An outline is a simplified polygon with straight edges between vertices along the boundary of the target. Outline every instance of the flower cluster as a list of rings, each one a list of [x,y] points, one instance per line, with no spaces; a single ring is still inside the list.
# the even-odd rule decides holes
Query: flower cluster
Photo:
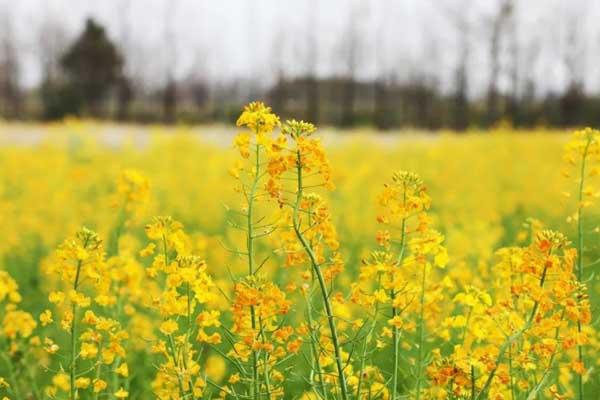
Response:
[[[577,281],[573,271],[576,253],[562,234],[551,231],[539,231],[532,244],[524,248],[508,248],[498,251],[499,263],[495,266],[498,276],[498,282],[492,294],[470,286],[453,298],[460,313],[446,319],[444,325],[449,331],[445,331],[445,340],[458,339],[450,355],[446,356],[437,351],[435,362],[427,369],[433,384],[431,397],[442,398],[449,396],[468,399],[475,393],[476,398],[500,398],[511,395],[532,398],[540,394],[560,398],[560,390],[555,386],[553,390],[548,383],[555,371],[569,369],[578,374],[583,374],[585,369],[577,359],[575,350],[578,344],[585,345],[589,340],[585,334],[578,334],[577,324],[589,324],[591,318],[589,302],[585,293],[585,286]],[[561,372],[559,379],[564,384],[571,378]],[[561,393],[570,398],[574,393]]]
[[[59,369],[52,379],[52,384],[46,387],[46,396],[55,397],[61,392],[69,392],[72,399],[86,392],[101,394],[108,390],[109,378],[115,375],[127,378],[129,369],[124,361],[127,354],[123,343],[129,339],[129,334],[113,316],[117,303],[117,297],[113,291],[113,280],[112,267],[106,261],[101,239],[96,233],[84,227],[61,245],[46,266],[46,273],[50,276],[60,276],[59,289],[49,293],[49,301],[54,305],[54,312],[48,309],[41,314],[40,321],[42,325],[59,324],[69,337],[69,344],[61,345],[59,341],[50,337],[44,337],[44,346],[47,353],[54,356],[63,353],[69,362],[67,371]]]
[[[37,323],[31,314],[18,308],[22,299],[17,282],[5,271],[0,271],[0,313],[1,317],[0,324],[0,350],[3,361],[10,366],[8,380],[0,375],[0,393],[5,390],[12,396],[19,395],[21,382],[17,381],[16,377],[18,373],[29,373],[29,380],[35,380],[29,364],[35,355],[35,351],[40,347],[40,339],[34,333]]]
[[[154,255],[152,263],[146,270],[149,277],[162,283],[162,289],[152,301],[151,308],[157,312],[162,320],[158,328],[161,338],[152,346],[152,353],[159,355],[163,358],[152,386],[155,395],[161,399],[183,398],[189,396],[193,398],[202,396],[206,383],[202,376],[202,370],[196,358],[200,352],[198,344],[219,344],[221,340],[220,333],[207,331],[220,327],[219,312],[207,307],[214,303],[214,284],[207,272],[207,264],[199,257],[189,253],[189,239],[183,231],[183,225],[169,217],[156,217],[152,223],[146,226],[146,234],[152,242],[140,252],[144,256]]]
[[[228,393],[236,393],[240,387],[255,385],[254,392],[263,393],[270,398],[283,398],[283,390],[284,374],[279,368],[284,362],[297,353],[302,343],[301,339],[295,336],[295,331],[293,327],[285,324],[284,319],[291,307],[291,303],[286,297],[285,293],[273,283],[256,276],[249,276],[234,285],[233,294],[234,298],[231,305],[232,319],[231,333],[239,339],[228,353],[228,357],[237,364],[246,366],[251,370],[256,364],[258,377],[240,375],[239,371],[229,377]]]
[[[146,209],[150,200],[150,187],[149,180],[137,170],[129,169],[122,172],[117,181],[117,192],[115,198],[115,205],[122,207],[124,211],[132,215],[134,219],[137,219]]]
[[[366,259],[360,269],[359,281],[352,286],[352,298],[355,304],[373,310],[369,339],[363,344],[362,362],[372,361],[373,353],[367,350],[373,341],[380,348],[392,347],[393,361],[390,373],[392,377],[391,394],[394,398],[398,392],[398,379],[401,367],[400,362],[401,346],[406,353],[416,350],[415,356],[414,391],[420,395],[423,382],[423,372],[426,356],[424,348],[428,339],[427,331],[434,328],[433,323],[426,327],[426,321],[435,321],[440,313],[439,304],[443,297],[443,287],[432,268],[445,268],[448,261],[447,251],[442,244],[444,237],[432,228],[431,218],[426,214],[431,202],[423,182],[416,173],[400,171],[393,174],[391,182],[385,184],[379,199],[381,211],[376,220],[386,228],[378,231],[376,238],[382,249],[372,253],[370,258]]]

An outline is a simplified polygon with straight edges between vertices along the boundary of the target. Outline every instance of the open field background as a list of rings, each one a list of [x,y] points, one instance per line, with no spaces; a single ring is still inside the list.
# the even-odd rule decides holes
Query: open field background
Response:
[[[51,254],[59,244],[85,226],[97,232],[105,243],[105,251],[120,254],[125,277],[120,280],[133,282],[131,303],[122,305],[128,310],[122,321],[132,337],[125,359],[130,367],[128,377],[120,377],[112,389],[126,388],[131,398],[150,399],[156,370],[149,349],[156,336],[160,318],[143,308],[156,296],[156,285],[143,275],[150,262],[136,255],[148,244],[144,228],[155,215],[169,215],[182,223],[194,253],[206,260],[208,272],[224,295],[232,291],[231,276],[243,276],[246,264],[229,249],[244,247],[242,234],[230,225],[232,209],[240,209],[241,199],[230,170],[239,157],[230,144],[236,129],[222,126],[193,128],[123,127],[72,120],[51,125],[3,125],[0,130],[0,269],[6,271],[17,281],[22,298],[19,308],[28,311],[36,318],[51,305],[46,298],[61,284],[43,271],[56,260]],[[439,302],[445,310],[455,295],[470,286],[491,290],[498,285],[496,249],[507,246],[526,246],[532,239],[531,232],[546,227],[558,230],[574,239],[576,203],[564,193],[575,193],[578,177],[565,178],[561,173],[565,166],[562,157],[568,134],[542,130],[523,133],[500,129],[491,132],[447,133],[436,135],[417,133],[389,136],[366,131],[345,132],[330,130],[320,133],[331,162],[335,190],[321,192],[330,202],[332,219],[338,231],[345,271],[338,276],[334,287],[344,289],[357,281],[361,263],[377,246],[377,196],[393,172],[400,170],[419,171],[433,200],[430,212],[435,227],[444,235],[450,261],[442,275],[446,286]],[[134,170],[149,180],[149,191],[143,207],[124,224],[119,185],[123,172]],[[303,282],[299,270],[285,267],[281,254],[275,253],[261,272],[285,285]],[[34,357],[39,364],[32,369],[41,394],[47,385],[60,388],[60,382],[49,383],[59,367],[41,350]],[[587,208],[585,258],[590,264],[600,256],[596,207]],[[218,352],[206,351],[201,366],[215,382],[223,382],[232,372]],[[64,333],[56,323],[42,327],[39,323],[34,334],[64,343]],[[587,268],[593,313],[600,302],[600,291],[593,267]],[[285,387],[298,398],[307,390],[306,383],[289,372]],[[339,312],[350,320],[361,317],[355,308],[339,305]],[[265,253],[278,246],[277,234],[258,248]],[[589,374],[590,395],[597,389],[596,374]],[[302,318],[302,306],[292,305],[292,318]],[[561,373],[565,383],[574,379],[566,367]],[[224,297],[217,304],[224,314],[228,308]],[[444,312],[439,314],[439,320],[428,321],[434,326],[442,324]],[[1,365],[0,376],[10,377],[10,371]],[[593,350],[589,367],[594,368]]]

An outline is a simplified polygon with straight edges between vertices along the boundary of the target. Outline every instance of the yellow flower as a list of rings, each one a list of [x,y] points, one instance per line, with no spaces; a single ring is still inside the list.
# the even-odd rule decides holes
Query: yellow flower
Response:
[[[60,348],[52,339],[46,338],[44,340],[44,350],[49,354],[53,354],[57,353]]]
[[[128,377],[129,375],[128,365],[126,363],[122,363],[118,368],[116,368],[115,372],[123,377]]]
[[[223,358],[219,356],[215,355],[210,355],[207,359],[205,365],[205,372],[207,377],[214,381],[220,381],[223,377],[226,371],[227,366]]]
[[[445,268],[449,260],[448,255],[446,248],[441,248],[437,254],[435,255],[434,260],[435,265],[439,267],[440,268]]]
[[[51,292],[49,296],[49,301],[54,304],[59,305],[63,302],[65,298],[65,294],[62,292],[59,291],[55,292]]]
[[[98,321],[98,319],[94,312],[90,310],[86,310],[85,314],[84,312],[84,317],[82,318],[82,322],[86,324],[93,325],[95,325]]]
[[[42,326],[45,326],[52,323],[53,321],[52,316],[52,312],[49,310],[47,309],[41,313],[39,318]]]
[[[20,302],[21,298],[20,294],[18,292],[18,286],[15,280],[5,271],[0,271],[0,302],[1,302],[8,298],[8,300],[14,303]]]
[[[388,320],[388,324],[395,327],[396,329],[400,329],[403,327],[404,323],[401,317],[397,315],[392,318],[393,319]]]
[[[212,310],[208,311],[204,311],[198,315],[196,322],[202,327],[209,327],[213,326],[218,328],[221,324],[219,320],[220,312],[216,310]]]
[[[95,344],[91,343],[87,343],[85,342],[81,344],[80,355],[83,359],[95,358],[97,356],[98,352],[98,348]]]
[[[2,320],[2,333],[10,339],[14,339],[18,337],[27,338],[32,335],[33,331],[37,325],[37,324],[33,317],[29,313],[19,310],[14,310],[8,309]]]
[[[65,391],[69,390],[70,386],[70,380],[69,376],[65,373],[57,373],[52,379],[52,384],[58,388],[64,391]]]
[[[280,122],[279,117],[272,112],[270,107],[267,107],[263,102],[253,102],[245,106],[244,110],[238,119],[236,123],[237,126],[245,126],[249,128],[258,135],[272,132],[275,127],[279,126]]]
[[[139,255],[142,257],[146,257],[151,255],[154,253],[156,246],[156,244],[154,243],[149,243],[146,247],[139,252]]]
[[[205,342],[211,344],[220,344],[221,342],[221,336],[220,334],[216,332],[210,335],[209,335],[202,329],[200,329],[197,336],[196,340],[199,342]]]
[[[107,387],[107,382],[101,379],[94,379],[93,384],[93,391],[96,393],[98,393],[106,389]]]
[[[79,389],[85,389],[89,387],[91,382],[91,380],[90,378],[80,377],[75,380],[75,387]]]
[[[129,396],[129,392],[126,391],[121,387],[118,391],[114,393],[114,396],[119,399],[124,399],[128,397]]]
[[[233,384],[235,384],[240,381],[240,377],[239,373],[238,373],[231,375],[229,378],[228,383]]]
[[[455,328],[461,328],[466,326],[467,324],[467,320],[465,316],[463,315],[458,315],[455,317],[453,317],[451,325]]]
[[[247,132],[242,132],[237,135],[234,140],[234,146],[239,149],[240,155],[244,158],[248,158],[250,154],[249,145],[250,147],[250,136]]]
[[[374,296],[376,301],[380,303],[385,303],[389,301],[390,299],[386,292],[382,289],[381,289],[374,291]]]
[[[159,329],[162,333],[166,335],[170,335],[177,331],[179,328],[177,322],[173,320],[169,319],[169,320],[165,321],[161,324]]]

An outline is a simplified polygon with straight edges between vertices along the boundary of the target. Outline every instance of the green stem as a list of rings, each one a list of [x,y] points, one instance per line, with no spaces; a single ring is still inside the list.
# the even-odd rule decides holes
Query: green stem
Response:
[[[311,367],[311,373],[316,369],[323,398],[328,399],[322,369],[320,363],[319,356],[319,352],[317,348],[317,340],[315,334],[313,323],[312,314],[311,302],[306,296],[304,296],[307,306],[307,315],[309,330],[311,349],[313,360]],[[312,378],[311,381],[312,384]]]
[[[118,248],[119,242],[125,223],[127,215],[125,201],[120,210],[118,216],[116,225],[110,237],[107,249],[108,256],[113,256],[118,254]]]
[[[475,400],[475,394],[476,390],[475,381],[475,370],[473,365],[472,364],[470,369],[471,377],[471,399],[474,400]]]
[[[35,396],[35,399],[42,399],[43,397],[38,385],[37,380],[31,368],[27,365],[25,367],[27,371],[32,387],[33,392]]]
[[[515,395],[514,380],[513,373],[512,352],[512,346],[510,346],[508,350],[508,355],[509,371],[509,375],[510,383],[509,381],[511,396],[511,400],[515,400]]]
[[[182,379],[181,372],[177,369],[179,369],[176,350],[174,342],[172,335],[168,335],[168,342],[169,348],[173,362],[178,382],[179,389],[181,397],[185,397],[185,392],[183,382],[183,377]]]
[[[395,400],[397,394],[399,367],[399,332],[398,328],[394,326],[393,333],[393,376],[391,400]],[[406,226],[407,218],[403,216],[401,224],[401,235],[400,250],[398,258],[398,267],[400,267],[404,258],[406,235]],[[393,318],[397,316],[398,312],[397,308],[393,305],[396,297],[396,293],[393,287],[391,291],[392,310]],[[403,195],[403,206],[406,206],[407,195],[405,185]]]
[[[11,361],[8,356],[8,351],[7,353],[2,355],[2,357],[4,360],[7,366],[9,373],[11,384],[10,389],[11,391],[14,395],[16,400],[21,400],[22,396],[19,389],[18,380],[17,382],[15,371]]]
[[[318,343],[319,343],[313,326],[312,309],[312,294],[314,290],[316,278],[313,270],[311,268],[311,278],[310,295],[310,301],[305,294],[304,297],[307,307],[307,311],[309,326],[309,330],[311,341],[311,348],[313,355],[313,359],[311,366],[310,381],[314,390],[314,370],[316,370],[318,375],[322,399],[328,400],[329,396],[326,390],[326,384],[323,377],[323,373],[319,357],[320,351],[317,347]],[[308,214],[308,226],[312,226],[312,214],[313,210],[310,206]],[[311,238],[309,241],[310,247],[314,246]]]
[[[577,278],[579,282],[583,282],[583,248],[584,238],[582,201],[583,203],[583,191],[585,179],[585,171],[586,163],[589,147],[591,143],[591,137],[588,137],[582,158],[580,173],[580,177],[578,197],[578,227],[577,250]],[[579,400],[584,400],[584,388],[583,377],[581,374],[577,374],[578,389],[579,395]],[[582,345],[578,344],[578,360],[582,365],[584,362]],[[582,328],[581,321],[577,321],[577,327],[579,336],[581,336]]]
[[[77,303],[74,301],[72,301],[72,314],[71,329],[70,333],[71,337],[71,349],[70,372],[70,399],[75,400],[76,396],[76,391],[75,384],[77,363],[77,315]],[[73,287],[74,291],[77,291],[79,283],[80,276],[82,264],[80,259],[77,264],[76,270],[76,274]],[[84,245],[84,249],[87,245],[87,241]]]
[[[341,396],[343,400],[348,400],[346,379],[344,373],[344,369],[341,354],[341,347],[339,342],[338,335],[327,286],[313,249],[304,236],[301,230],[299,216],[299,209],[303,194],[302,171],[302,160],[300,151],[297,149],[297,194],[293,212],[293,220],[294,230],[296,235],[310,259],[311,265],[317,277],[326,313],[332,341],[338,375]]]
[[[181,375],[180,371],[177,371],[178,365],[177,356],[175,346],[172,335],[168,335],[168,345],[173,361],[173,363],[178,381],[179,389],[181,396],[185,396],[183,381]],[[165,266],[169,266],[169,260],[167,240],[165,235],[162,235],[163,248],[163,252],[164,256]]]
[[[359,400],[361,392],[363,380],[363,372],[365,368],[368,346],[371,339],[376,326],[379,306],[377,303],[375,309],[375,313],[368,333],[365,337],[363,345],[363,349],[359,373],[359,381],[357,386],[356,397]]]
[[[583,249],[584,236],[583,227],[583,213],[582,209],[583,195],[583,191],[585,180],[585,170],[588,151],[590,144],[590,138],[585,147],[580,169],[580,177],[578,195],[578,227],[577,250],[578,255],[577,264],[577,277],[580,282],[583,280],[583,261],[582,257]]]
[[[102,352],[102,341],[101,343],[98,352],[98,356],[96,360],[97,365],[96,368],[95,380],[99,380],[101,376],[101,372],[102,362],[100,359],[100,355]],[[93,399],[96,400],[99,398],[99,392],[94,392]]]
[[[254,177],[247,201],[248,202],[247,223],[247,247],[248,269],[248,274],[253,277],[255,273],[254,266],[254,218],[253,214],[254,208],[254,203],[256,192],[260,178],[260,144],[255,144],[255,166]],[[253,348],[252,353],[252,381],[252,398],[256,399],[260,398],[260,387],[259,383],[258,358],[257,353]],[[251,316],[251,324],[253,332],[256,330],[256,314],[254,306],[250,306]]]
[[[421,385],[423,369],[422,362],[423,364],[423,358],[424,334],[425,329],[424,324],[425,323],[424,318],[425,291],[426,281],[427,267],[427,263],[423,263],[422,279],[421,286],[420,302],[419,325],[419,344],[417,360],[417,370],[416,393],[416,399],[419,400],[420,399]]]
[[[271,399],[270,381],[269,374],[269,370],[268,365],[269,355],[267,351],[264,351],[264,357],[263,361],[264,365],[263,370],[263,375],[265,383],[266,398]],[[259,327],[262,340],[263,344],[267,343],[266,342],[266,337],[264,332],[264,328],[262,318],[259,317]]]
[[[185,345],[187,350],[191,345],[189,339],[191,335],[193,327],[192,324],[192,317],[191,294],[189,282],[186,285],[187,312],[187,328]],[[189,373],[190,394],[192,399],[193,400],[197,399],[194,392],[196,381],[190,372],[187,361],[187,354],[183,354],[182,357],[183,365],[187,375]]]
[[[187,331],[187,336],[189,340],[189,338],[192,328],[192,320],[193,314],[192,316],[191,297],[190,285],[188,281],[186,284],[186,290],[187,310],[187,324],[188,322]]]

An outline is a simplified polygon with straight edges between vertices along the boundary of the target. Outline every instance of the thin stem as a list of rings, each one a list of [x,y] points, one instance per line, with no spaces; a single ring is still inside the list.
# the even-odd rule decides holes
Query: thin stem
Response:
[[[420,302],[419,325],[419,344],[417,360],[417,370],[416,393],[416,399],[419,400],[421,392],[421,385],[423,369],[422,363],[423,363],[424,330],[424,322],[425,324],[424,315],[425,292],[427,269],[427,263],[423,262],[422,278],[421,287]]]
[[[20,392],[18,383],[17,381],[15,372],[12,363],[7,355],[8,354],[3,354],[2,357],[5,361],[6,364],[8,368],[11,384],[10,389],[11,391],[14,395],[16,400],[21,400],[22,396]]]
[[[248,198],[247,227],[247,239],[246,237],[247,245],[248,269],[248,273],[251,277],[255,273],[254,268],[254,223],[253,219],[254,201],[256,191],[260,177],[259,174],[260,163],[259,165],[260,155],[260,148],[258,144],[256,144],[255,156],[256,158],[255,173],[254,178]]]
[[[70,399],[75,400],[76,396],[75,380],[76,376],[77,360],[77,315],[77,303],[74,301],[72,301],[72,314],[71,329],[70,333],[71,337],[71,349],[70,372]],[[79,283],[81,269],[82,265],[82,261],[80,259],[77,264],[75,278],[73,287],[74,291],[77,291]],[[87,245],[87,240],[84,244],[84,249]]]
[[[317,347],[315,333],[313,323],[311,302],[306,295],[304,296],[307,306],[307,315],[309,331],[311,348],[312,358],[313,356],[313,362],[311,366],[312,372],[316,369],[318,377],[320,388],[323,398],[328,399],[328,397],[325,386],[322,369],[320,364],[319,353]],[[312,378],[311,381],[312,384]]]
[[[179,389],[181,396],[185,396],[184,386],[182,380],[181,373],[177,370],[178,366],[177,363],[177,356],[175,346],[172,335],[168,335],[168,345],[173,361],[173,363],[178,381]],[[165,266],[169,266],[169,261],[168,246],[166,236],[162,234],[163,251]]]
[[[43,397],[38,385],[37,380],[33,373],[31,368],[30,368],[28,364],[25,368],[28,374],[32,387],[33,392],[35,396],[35,399],[42,399]]]
[[[580,177],[578,193],[578,227],[577,250],[578,254],[577,265],[577,277],[580,282],[583,280],[583,261],[582,257],[584,240],[583,219],[582,203],[583,201],[583,191],[585,180],[585,170],[587,157],[588,153],[588,149],[590,145],[590,138],[585,146],[584,153],[582,159],[580,171]]]
[[[394,361],[393,366],[392,389],[392,394],[391,399],[395,400],[397,395],[399,362],[399,329],[394,325],[393,334],[393,357]],[[404,258],[406,235],[406,228],[407,218],[406,216],[402,218],[401,227],[401,231],[400,250],[398,260],[398,267],[401,267],[401,264]],[[396,293],[394,288],[392,287],[391,292],[392,310],[393,318],[398,315],[398,311],[394,304]],[[404,187],[403,198],[403,206],[405,206],[407,197],[406,194],[406,187]]]
[[[101,375],[102,359],[101,361],[100,356],[102,353],[102,343],[101,341],[98,351],[98,356],[96,360],[96,370],[95,379],[98,380],[100,379]],[[99,398],[99,392],[94,391],[93,399],[96,400]]]
[[[511,400],[515,400],[515,395],[514,380],[513,373],[512,352],[512,346],[510,346],[508,350],[508,354],[509,372],[509,378],[510,380],[509,385],[510,383]]]
[[[246,239],[247,245],[248,275],[252,276],[255,274],[254,263],[254,201],[256,192],[260,178],[260,145],[257,143],[255,147],[255,169],[253,182],[247,199],[248,203],[247,222],[247,235]],[[260,386],[259,383],[258,358],[257,353],[253,348],[252,353],[252,380],[252,395],[253,399],[258,399],[260,396],[259,390]],[[256,315],[254,306],[250,306],[252,331],[256,331]]]
[[[580,172],[580,176],[578,196],[578,226],[577,249],[577,278],[579,282],[583,282],[583,250],[584,240],[583,217],[583,192],[585,177],[585,171],[586,163],[589,147],[591,143],[591,137],[588,138],[582,158]],[[577,374],[579,400],[583,400],[584,396],[584,386],[582,374]],[[582,345],[578,342],[578,361],[583,365],[584,362]],[[579,337],[582,331],[581,321],[578,320],[577,326]]]
[[[178,369],[179,369],[177,357],[176,350],[174,342],[172,335],[168,335],[168,344],[172,359],[173,359],[173,363],[177,377],[180,394],[181,396],[185,397],[185,392],[182,378],[181,373]]]
[[[126,199],[119,211],[116,225],[110,237],[109,242],[107,247],[108,256],[112,256],[118,254],[119,241],[125,224],[127,215],[126,208]]]
[[[193,327],[192,324],[192,311],[189,281],[186,285],[187,311],[187,328],[185,346],[185,350],[190,346],[189,341]],[[195,400],[196,398],[194,391],[196,381],[191,373],[189,373],[187,358],[187,354],[184,353],[182,356],[182,360],[184,368],[187,374],[189,374],[190,393],[192,400]]]
[[[475,400],[475,394],[476,390],[475,381],[475,370],[473,365],[472,364],[470,368],[471,380],[471,399],[474,400]]]
[[[266,395],[267,399],[271,399],[270,381],[269,374],[269,368],[268,362],[269,358],[269,354],[266,350],[264,353],[264,357],[263,361],[264,365],[263,370],[263,375],[265,382],[265,387]],[[259,326],[261,334],[263,344],[265,344],[266,340],[262,318],[259,317]]]
[[[375,307],[375,314],[372,321],[368,334],[364,337],[363,349],[359,373],[359,381],[357,386],[356,397],[358,399],[360,399],[361,392],[363,381],[363,372],[365,368],[366,359],[369,342],[370,342],[374,331],[376,326],[378,313],[379,304],[377,303]]]
[[[348,400],[346,378],[345,378],[340,346],[333,312],[329,297],[328,289],[324,278],[316,257],[312,248],[304,236],[301,231],[299,216],[299,209],[303,194],[302,173],[302,159],[300,151],[298,149],[296,153],[297,175],[297,193],[296,200],[293,212],[293,224],[296,235],[310,259],[311,265],[317,278],[319,285],[326,313],[333,345],[341,395],[343,400]]]

